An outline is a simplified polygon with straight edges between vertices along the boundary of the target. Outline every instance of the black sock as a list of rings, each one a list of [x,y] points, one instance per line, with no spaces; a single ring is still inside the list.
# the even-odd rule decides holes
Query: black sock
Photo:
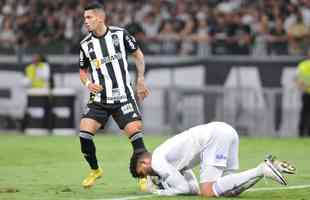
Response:
[[[147,151],[143,141],[143,133],[141,132],[137,132],[135,133],[131,136],[129,138],[131,141],[134,153],[140,153],[145,152]]]
[[[96,149],[95,145],[93,141],[93,134],[89,132],[85,131],[80,131],[80,135],[81,152],[83,153],[84,157],[88,163],[92,170],[93,169],[98,169],[98,164],[96,156]]]

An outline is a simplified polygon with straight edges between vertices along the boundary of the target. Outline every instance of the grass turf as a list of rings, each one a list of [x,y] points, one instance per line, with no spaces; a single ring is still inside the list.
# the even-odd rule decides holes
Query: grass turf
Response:
[[[0,134],[0,200],[98,200],[143,195],[148,195],[137,190],[137,181],[131,178],[128,169],[129,158],[132,150],[127,138],[123,136],[113,135],[100,135],[96,136],[95,141],[97,148],[97,156],[104,171],[104,175],[93,188],[85,190],[81,186],[81,182],[88,172],[88,167],[81,154],[79,148],[79,137],[41,136],[37,137],[12,134]],[[256,166],[264,157],[267,153],[273,153],[281,158],[293,162],[297,167],[297,175],[288,176],[289,185],[303,185],[310,184],[310,171],[309,167],[310,161],[309,155],[310,149],[310,139],[297,139],[291,138],[287,139],[271,138],[241,138],[240,147],[240,168],[242,170]],[[267,191],[247,192],[238,197],[244,200],[279,199],[296,199],[303,200],[310,199],[310,188],[300,189]],[[160,136],[145,136],[145,142],[150,149],[153,149],[168,137]],[[198,197],[182,196],[176,197],[148,197],[147,199],[167,199],[171,200],[182,199],[202,199]],[[257,184],[254,188],[265,187],[278,187],[280,186],[268,179]]]

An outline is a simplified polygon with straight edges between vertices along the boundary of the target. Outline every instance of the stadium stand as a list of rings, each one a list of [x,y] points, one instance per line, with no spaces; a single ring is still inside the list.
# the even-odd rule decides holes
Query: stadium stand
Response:
[[[306,0],[261,0],[257,1],[241,0],[214,0],[208,1],[198,0],[104,0],[108,24],[125,27],[140,40],[145,51],[149,54],[159,54],[165,52],[170,54],[197,55],[213,53],[218,54],[277,54],[303,55],[309,45],[310,3]],[[1,52],[8,53],[21,48],[27,53],[37,52],[39,46],[41,52],[49,54],[78,53],[78,41],[86,33],[82,18],[83,6],[89,1],[83,0],[70,0],[66,1],[58,0],[50,1],[28,0],[0,0],[0,22],[1,32],[0,37],[1,45]]]

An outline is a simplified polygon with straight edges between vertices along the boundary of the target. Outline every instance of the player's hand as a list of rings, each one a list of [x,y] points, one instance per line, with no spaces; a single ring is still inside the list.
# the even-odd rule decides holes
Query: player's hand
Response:
[[[310,88],[309,84],[307,84],[302,80],[297,79],[296,82],[297,86],[299,90],[304,91],[308,90]]]
[[[138,100],[141,104],[142,102],[143,101],[145,97],[147,97],[150,93],[149,89],[147,88],[144,82],[144,79],[138,79],[136,85],[136,90],[138,98]]]
[[[93,83],[89,83],[91,84],[88,84],[87,88],[88,88],[90,92],[95,93],[101,92],[103,89],[103,87],[101,85]]]

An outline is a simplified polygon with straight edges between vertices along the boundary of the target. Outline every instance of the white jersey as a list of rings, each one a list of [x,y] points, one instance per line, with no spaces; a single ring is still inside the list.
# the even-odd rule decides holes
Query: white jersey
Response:
[[[163,182],[167,183],[168,190],[160,192],[165,195],[186,194],[193,192],[191,187],[186,180],[183,174],[183,171],[190,169],[200,164],[202,169],[206,164],[214,166],[219,166],[227,168],[238,168],[238,164],[237,155],[234,156],[230,156],[231,152],[231,146],[236,146],[231,144],[235,142],[238,147],[238,136],[235,130],[228,124],[221,122],[212,122],[207,124],[197,126],[189,129],[169,139],[154,150],[152,157],[152,169],[162,178]],[[204,170],[200,171],[204,173]],[[233,157],[233,159],[229,158]]]

